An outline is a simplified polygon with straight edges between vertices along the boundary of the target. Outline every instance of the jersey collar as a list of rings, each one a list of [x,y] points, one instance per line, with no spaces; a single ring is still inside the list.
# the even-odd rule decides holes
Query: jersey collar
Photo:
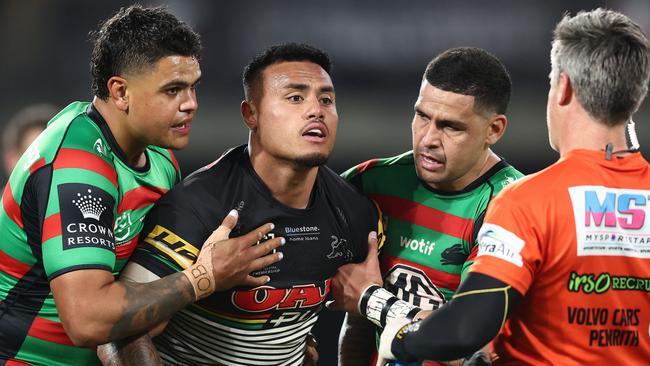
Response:
[[[97,110],[91,102],[86,111],[86,112],[89,117],[100,129],[113,153],[127,166],[131,169],[138,172],[145,172],[149,170],[150,166],[150,160],[146,150],[144,151],[146,161],[144,166],[138,168],[129,164],[125,154],[119,145],[116,140],[103,116]]]
[[[431,187],[425,182],[418,178],[423,185],[430,191],[436,194],[444,196],[454,196],[464,194],[470,192],[475,189],[487,182],[491,177],[499,171],[509,166],[505,159],[499,156],[500,160],[486,172],[467,186],[461,190],[457,191],[447,191],[436,189]]]

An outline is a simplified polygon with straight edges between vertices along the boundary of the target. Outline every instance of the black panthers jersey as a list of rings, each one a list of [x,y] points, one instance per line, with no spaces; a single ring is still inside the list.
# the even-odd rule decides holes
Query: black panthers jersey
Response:
[[[240,146],[229,151],[214,163],[194,173],[160,199],[147,217],[139,247],[131,259],[161,277],[185,269],[194,262],[203,243],[232,208],[239,210],[239,222],[230,237],[240,236],[267,222],[275,223],[275,228],[266,238],[283,236],[287,243],[278,249],[284,254],[283,260],[252,274],[270,276],[271,280],[267,285],[256,288],[239,288],[214,294],[188,307],[174,316],[164,332],[154,340],[165,362],[173,364],[276,365],[301,365],[304,357],[305,338],[315,322],[329,291],[330,281],[338,267],[347,263],[364,261],[367,253],[367,234],[374,229],[382,234],[380,214],[373,203],[326,166],[320,167],[307,209],[297,209],[286,206],[275,199],[253,169],[246,146]]]

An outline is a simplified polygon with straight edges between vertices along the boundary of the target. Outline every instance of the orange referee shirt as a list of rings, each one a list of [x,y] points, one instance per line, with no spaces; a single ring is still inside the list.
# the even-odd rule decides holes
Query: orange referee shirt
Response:
[[[525,296],[515,308],[494,343],[500,364],[565,365],[650,365],[650,164],[638,153],[606,160],[603,151],[574,150],[545,170],[525,178],[505,189],[490,205],[479,238],[479,252],[471,271],[486,274],[510,285]]]

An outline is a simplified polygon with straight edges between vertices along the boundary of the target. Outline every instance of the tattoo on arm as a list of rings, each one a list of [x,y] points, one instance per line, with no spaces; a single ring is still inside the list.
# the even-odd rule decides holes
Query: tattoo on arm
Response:
[[[136,333],[143,333],[153,326],[170,318],[173,314],[194,301],[194,290],[186,276],[179,272],[156,281],[142,284],[128,281],[120,281],[116,282],[124,289],[124,307],[120,318],[111,329],[109,336],[111,340],[118,340]]]
[[[122,340],[103,345],[98,348],[98,356],[104,366],[153,366],[164,365],[149,335],[145,334],[146,335],[129,337]]]

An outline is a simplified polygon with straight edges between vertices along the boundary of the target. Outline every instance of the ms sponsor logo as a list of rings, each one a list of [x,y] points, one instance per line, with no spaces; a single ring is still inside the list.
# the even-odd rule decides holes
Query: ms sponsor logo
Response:
[[[617,189],[599,186],[581,186],[568,188],[573,207],[576,230],[577,254],[581,256],[622,256],[642,258],[650,258],[650,225],[646,219],[650,211],[650,191],[645,190]]]

